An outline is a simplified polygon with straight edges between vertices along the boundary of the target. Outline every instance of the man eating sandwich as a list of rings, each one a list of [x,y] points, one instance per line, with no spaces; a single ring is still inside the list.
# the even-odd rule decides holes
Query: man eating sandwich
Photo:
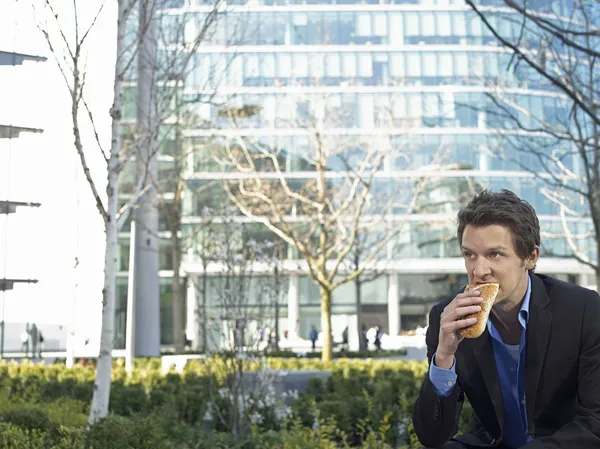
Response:
[[[540,225],[534,209],[510,191],[495,192],[483,191],[458,213],[458,238],[470,284],[453,298],[440,302],[432,308],[426,338],[429,368],[413,410],[413,421],[416,434],[424,446],[457,449],[484,447],[540,449],[545,448],[600,448],[600,298],[596,292],[546,276],[534,273],[540,252]],[[460,414],[466,396],[474,411],[465,435],[456,436]]]

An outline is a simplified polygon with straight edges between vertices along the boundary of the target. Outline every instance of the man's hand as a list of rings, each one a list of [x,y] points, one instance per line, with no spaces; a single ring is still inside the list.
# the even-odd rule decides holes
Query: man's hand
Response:
[[[476,323],[476,318],[464,319],[459,319],[465,316],[481,311],[480,304],[484,301],[478,290],[472,290],[457,295],[454,299],[444,310],[441,315],[440,325],[439,340],[434,362],[437,367],[445,369],[450,369],[454,361],[454,356],[458,348],[459,344],[464,338],[459,335],[458,331]]]

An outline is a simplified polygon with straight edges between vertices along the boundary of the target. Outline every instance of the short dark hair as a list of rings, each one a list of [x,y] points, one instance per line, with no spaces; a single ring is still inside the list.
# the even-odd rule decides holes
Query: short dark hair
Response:
[[[526,201],[521,199],[511,191],[503,189],[499,192],[493,192],[485,190],[474,197],[458,214],[458,224],[457,233],[458,241],[462,246],[462,239],[466,226],[482,227],[492,225],[502,225],[511,231],[513,236],[513,242],[517,255],[524,261],[541,242],[539,220],[533,207]]]

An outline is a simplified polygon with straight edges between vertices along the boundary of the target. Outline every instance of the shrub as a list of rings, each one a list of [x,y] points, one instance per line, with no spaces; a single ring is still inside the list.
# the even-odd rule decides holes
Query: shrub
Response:
[[[164,423],[155,416],[128,418],[120,417],[115,415],[111,415],[92,426],[87,433],[86,438],[86,446],[90,449],[171,449],[176,447],[175,444],[168,441],[168,436],[164,429]]]
[[[171,372],[163,375],[157,358],[138,361],[132,374],[126,373],[122,362],[117,359],[112,373],[111,416],[85,431],[95,372],[93,366],[79,366],[69,370],[63,365],[43,366],[0,362],[0,419],[4,424],[1,439],[13,434],[15,441],[44,441],[43,445],[22,447],[59,447],[67,441],[75,448],[98,449],[191,447],[196,448],[213,447],[253,449],[284,448],[319,448],[352,446],[365,448],[418,447],[411,422],[412,407],[427,369],[426,362],[348,359],[340,358],[328,363],[315,358],[280,358],[235,360],[225,353],[217,357],[189,362],[182,374]],[[278,370],[326,370],[332,373],[325,382],[312,378],[307,390],[291,402],[292,422],[281,421],[290,414],[287,409],[278,406],[268,395],[252,393],[244,402],[244,419],[250,419],[252,426],[244,425],[244,429],[253,433],[252,439],[247,435],[237,443],[220,430],[227,430],[214,418],[211,431],[203,421],[209,405],[221,407],[212,414],[231,412],[232,401],[224,400],[219,393],[241,366],[245,372],[265,367],[265,359],[267,368]],[[464,404],[459,430],[464,430],[471,413],[470,404]],[[314,441],[317,435],[323,439],[320,443]]]
[[[16,425],[8,423],[0,423],[0,446],[4,449],[38,449],[44,447],[46,444],[46,440],[43,433],[37,430],[32,431],[27,429],[24,429]]]

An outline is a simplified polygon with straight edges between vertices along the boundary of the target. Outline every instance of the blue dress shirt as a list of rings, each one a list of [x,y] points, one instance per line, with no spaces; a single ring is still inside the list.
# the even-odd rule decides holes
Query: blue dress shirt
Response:
[[[511,448],[517,448],[533,440],[528,432],[525,393],[526,332],[529,315],[529,308],[531,292],[531,279],[528,280],[528,287],[518,317],[520,323],[522,327],[519,345],[506,345],[491,320],[487,321],[487,327],[490,334],[502,392],[504,407],[504,415],[503,444]],[[430,379],[440,397],[448,396],[454,387],[457,377],[455,371],[455,360],[450,370],[439,368],[432,363],[429,373]]]

